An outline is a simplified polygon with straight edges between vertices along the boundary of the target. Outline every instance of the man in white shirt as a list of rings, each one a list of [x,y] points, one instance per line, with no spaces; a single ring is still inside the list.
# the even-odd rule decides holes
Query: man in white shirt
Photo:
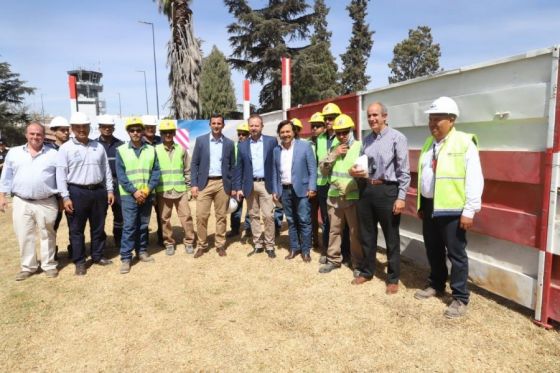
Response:
[[[446,257],[451,261],[450,284],[453,300],[443,315],[449,318],[457,318],[465,315],[469,299],[469,292],[467,288],[468,270],[468,258],[466,250],[466,231],[472,228],[474,215],[481,209],[481,199],[484,183],[477,146],[477,139],[475,135],[457,131],[453,126],[459,115],[459,110],[455,101],[448,97],[441,97],[434,101],[426,112],[429,116],[429,126],[432,136],[427,139],[420,154],[418,172],[418,215],[423,221],[423,235],[430,268],[430,274],[427,287],[414,293],[416,299],[425,299],[443,294],[448,276]]]

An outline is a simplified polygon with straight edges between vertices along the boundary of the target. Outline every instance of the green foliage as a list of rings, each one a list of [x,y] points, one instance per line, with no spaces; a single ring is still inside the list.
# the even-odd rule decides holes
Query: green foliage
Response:
[[[352,34],[349,45],[345,53],[341,57],[343,65],[343,70],[341,80],[344,93],[356,92],[365,89],[371,78],[366,74],[367,62],[370,55],[373,44],[372,37],[375,31],[369,31],[369,25],[364,21],[367,14],[367,7],[369,0],[351,0],[350,4],[346,8],[349,12],[350,16],[353,21]]]
[[[433,74],[439,71],[439,58],[441,55],[439,44],[434,44],[431,32],[431,28],[427,26],[418,26],[415,30],[409,29],[408,37],[401,42],[395,45],[393,52],[394,56],[392,60],[388,65],[391,70],[391,74],[388,79],[390,84],[414,78]]]
[[[225,114],[236,111],[236,102],[235,93],[232,81],[230,68],[223,53],[214,45],[211,52],[203,61],[200,82],[199,96],[201,104],[201,118],[209,118],[211,113],[218,113]]]
[[[3,139],[7,141],[9,145],[25,143],[24,130],[24,126],[29,120],[29,115],[23,103],[25,95],[32,94],[35,89],[30,87],[25,86],[26,82],[19,79],[19,74],[11,72],[11,66],[6,62],[0,62],[0,130]]]
[[[237,21],[228,26],[229,40],[233,50],[232,55],[229,61],[236,69],[245,71],[246,78],[263,84],[259,99],[262,111],[269,111],[281,108],[281,57],[287,57],[296,58],[298,54],[309,46],[289,47],[288,42],[303,40],[308,37],[308,30],[313,18],[313,14],[306,14],[307,6],[304,0],[292,0],[288,1],[268,0],[268,6],[261,9],[252,9],[245,0],[224,0],[225,5]]]
[[[293,61],[292,76],[293,74],[292,89],[292,105],[304,104],[337,96],[341,93],[341,88],[338,82],[338,67],[330,50],[331,44],[330,40],[331,34],[327,29],[327,17],[329,9],[323,0],[316,0],[314,7],[314,18],[313,22],[314,32],[311,38],[311,43],[310,47],[301,52]]]

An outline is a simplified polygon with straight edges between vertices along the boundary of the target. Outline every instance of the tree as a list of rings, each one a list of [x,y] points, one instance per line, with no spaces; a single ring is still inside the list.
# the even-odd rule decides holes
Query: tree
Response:
[[[203,61],[200,82],[200,91],[199,91],[201,106],[201,118],[209,118],[212,113],[219,113],[226,114],[237,110],[236,103],[235,93],[232,81],[230,68],[223,53],[214,45],[211,52]]]
[[[25,143],[25,138],[23,129],[25,124],[29,121],[29,115],[24,104],[24,96],[31,94],[35,91],[35,88],[25,86],[26,82],[19,79],[19,74],[12,72],[10,64],[6,62],[0,62],[0,129],[1,137],[11,145]]]
[[[433,44],[433,38],[431,34],[431,28],[427,26],[418,26],[417,29],[410,29],[408,33],[408,37],[401,42],[396,44],[393,51],[394,56],[392,60],[388,65],[391,69],[391,74],[388,79],[390,84],[422,76],[430,75],[439,71],[439,58],[441,55],[439,44]]]
[[[331,44],[331,33],[327,29],[327,17],[329,9],[323,0],[316,0],[314,7],[314,17],[313,22],[314,32],[311,38],[311,45],[297,56],[293,62],[293,67],[292,102],[295,104],[304,104],[337,96],[341,93],[341,88],[338,82],[338,67],[330,50]]]
[[[262,112],[281,108],[281,60],[283,56],[294,58],[308,46],[290,47],[286,42],[305,39],[308,35],[308,29],[314,14],[305,14],[307,7],[304,0],[292,0],[288,1],[268,0],[268,6],[261,9],[254,10],[248,5],[246,0],[223,0],[226,6],[237,21],[228,26],[229,40],[233,50],[232,55],[229,61],[234,68],[245,71],[246,78],[263,84],[259,99]]]
[[[158,2],[159,11],[164,13],[170,22],[171,38],[168,44],[168,54],[167,63],[170,68],[169,77],[169,84],[171,88],[171,95],[170,99],[172,108],[173,116],[178,119],[197,119],[199,111],[199,99],[198,95],[202,58],[199,41],[194,36],[192,20],[192,12],[189,6],[191,0],[153,0]]]
[[[346,8],[349,12],[350,16],[353,21],[352,34],[349,45],[346,52],[341,57],[343,65],[343,70],[341,80],[344,92],[347,93],[364,90],[370,81],[370,77],[366,74],[367,62],[370,55],[373,44],[372,37],[375,31],[369,31],[369,27],[365,20],[367,13],[367,7],[369,0],[351,0],[350,4]]]

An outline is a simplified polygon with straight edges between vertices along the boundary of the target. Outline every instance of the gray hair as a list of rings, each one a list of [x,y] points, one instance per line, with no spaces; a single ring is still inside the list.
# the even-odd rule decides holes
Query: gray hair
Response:
[[[33,125],[39,126],[42,130],[44,136],[46,132],[45,130],[45,126],[41,123],[38,121],[32,121],[26,125],[26,127],[25,131],[27,135],[28,129],[29,127]]]

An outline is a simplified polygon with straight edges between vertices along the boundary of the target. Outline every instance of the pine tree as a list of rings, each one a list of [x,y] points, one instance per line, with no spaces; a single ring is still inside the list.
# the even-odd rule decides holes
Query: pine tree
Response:
[[[234,87],[231,78],[231,72],[225,56],[216,46],[213,46],[211,53],[203,60],[200,82],[199,96],[201,105],[201,118],[209,118],[212,113],[220,113],[224,115],[236,111],[236,101]]]
[[[330,50],[331,44],[331,33],[327,29],[327,17],[329,9],[325,4],[324,0],[316,0],[314,7],[314,18],[313,22],[314,32],[311,38],[311,43],[310,47],[303,51],[293,62],[292,100],[293,104],[304,104],[337,96],[341,93],[341,88],[338,82],[338,67]]]
[[[346,8],[349,12],[350,16],[353,21],[352,34],[349,45],[346,52],[341,57],[343,64],[343,70],[341,80],[344,92],[347,93],[359,91],[365,89],[371,78],[366,74],[367,62],[370,55],[373,44],[372,37],[375,31],[369,31],[369,25],[364,21],[367,14],[367,7],[369,0],[351,0],[350,4]]]
[[[246,78],[263,84],[259,99],[262,112],[281,108],[281,57],[287,57],[296,58],[299,52],[303,50],[308,46],[292,47],[288,46],[288,42],[296,40],[304,40],[308,35],[308,29],[313,18],[313,14],[306,14],[307,6],[304,0],[292,0],[288,1],[268,0],[268,6],[261,9],[253,10],[245,0],[223,0],[226,6],[237,21],[228,26],[228,31],[231,35],[229,39],[233,52],[229,62],[237,69],[245,71]]]
[[[419,26],[415,29],[410,29],[408,33],[408,37],[395,45],[393,52],[394,56],[392,60],[388,65],[391,70],[391,74],[388,79],[390,84],[414,78],[433,74],[439,71],[439,58],[441,55],[439,44],[434,44],[431,32],[431,28],[427,26]]]
[[[10,64],[6,62],[0,62],[0,129],[1,137],[11,145],[25,143],[24,130],[23,132],[24,125],[28,122],[30,118],[24,103],[24,96],[31,94],[35,91],[35,88],[27,87],[25,81],[20,80],[18,73],[12,72]]]

